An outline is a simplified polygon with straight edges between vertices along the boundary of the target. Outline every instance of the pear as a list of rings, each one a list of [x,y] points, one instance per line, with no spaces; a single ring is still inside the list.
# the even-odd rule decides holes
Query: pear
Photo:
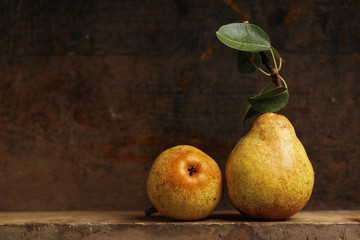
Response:
[[[223,184],[221,170],[215,161],[206,154],[197,148],[187,145],[181,145],[167,149],[158,156],[154,162],[150,170],[147,182],[147,192],[150,200],[156,209],[163,215],[171,219],[184,220],[196,220],[205,218],[214,210],[221,200],[223,189]]]
[[[244,215],[254,219],[269,220],[285,220],[301,210],[309,200],[312,192],[314,181],[314,171],[303,146],[297,137],[294,128],[290,122],[285,116],[274,113],[265,113],[257,118],[249,132],[243,137],[239,141],[231,153],[226,163],[225,172],[227,191],[230,201],[237,210]]]

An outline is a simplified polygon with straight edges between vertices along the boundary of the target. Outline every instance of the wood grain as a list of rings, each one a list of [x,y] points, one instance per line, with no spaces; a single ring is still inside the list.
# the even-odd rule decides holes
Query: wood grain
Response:
[[[358,239],[360,235],[360,211],[311,211],[300,212],[286,221],[264,222],[249,221],[234,211],[217,211],[206,219],[198,221],[174,221],[158,215],[151,217],[143,217],[142,212],[134,211],[87,212],[81,211],[72,211],[70,212],[0,212],[0,240],[25,238],[30,239],[104,239],[194,239],[230,239],[239,238],[248,240],[259,239],[317,239],[321,240],[332,239]]]

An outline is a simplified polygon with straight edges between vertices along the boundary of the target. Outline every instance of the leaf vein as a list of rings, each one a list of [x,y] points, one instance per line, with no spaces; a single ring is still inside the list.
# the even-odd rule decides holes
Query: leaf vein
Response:
[[[263,47],[268,49],[271,47],[266,46],[268,45],[258,44],[252,43],[240,42],[233,40],[224,36],[219,33],[218,32],[219,36],[220,36],[230,42],[237,44],[239,44],[239,43],[244,45],[253,46]]]

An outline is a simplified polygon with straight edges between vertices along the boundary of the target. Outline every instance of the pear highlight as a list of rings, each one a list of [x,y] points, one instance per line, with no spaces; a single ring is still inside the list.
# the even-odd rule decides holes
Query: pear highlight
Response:
[[[196,220],[205,218],[214,210],[221,200],[223,189],[222,175],[219,167],[213,159],[197,148],[187,145],[180,145],[168,149],[161,153],[154,162],[150,171],[147,182],[147,192],[150,200],[156,209],[163,215],[171,219],[184,220]]]
[[[288,218],[300,211],[309,200],[313,189],[314,181],[314,171],[303,146],[297,137],[294,128],[290,122],[285,116],[274,113],[265,113],[256,119],[252,128],[243,138],[241,138],[231,153],[226,164],[225,172],[227,192],[230,200],[234,207],[242,214],[253,219],[268,220],[283,220]]]

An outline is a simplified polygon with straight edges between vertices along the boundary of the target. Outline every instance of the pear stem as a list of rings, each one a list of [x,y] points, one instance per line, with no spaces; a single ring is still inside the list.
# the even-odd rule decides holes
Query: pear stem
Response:
[[[260,57],[261,55],[262,62],[267,68],[270,72],[271,76],[276,87],[278,87],[282,86],[282,82],[280,78],[279,79],[278,71],[272,64],[268,58],[265,54],[264,52],[260,52]]]
[[[153,206],[149,208],[144,211],[146,217],[149,217],[153,214],[159,211]]]

